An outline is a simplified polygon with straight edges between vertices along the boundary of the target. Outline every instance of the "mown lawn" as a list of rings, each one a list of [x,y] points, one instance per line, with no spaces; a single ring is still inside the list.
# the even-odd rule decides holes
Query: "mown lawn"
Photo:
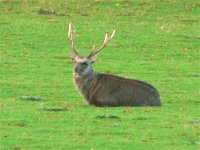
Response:
[[[112,149],[125,150],[130,149],[140,150],[148,149],[167,150],[200,149],[200,117],[199,113],[200,103],[200,15],[200,3],[196,0],[113,0],[89,0],[85,1],[73,0],[48,0],[0,0],[0,6],[0,84],[1,89],[0,96],[1,116],[0,149],[13,149],[17,150],[24,149],[90,149],[97,150]],[[68,55],[71,50],[67,37],[68,25],[71,21],[76,28],[76,43],[82,54],[87,55],[94,44],[99,45],[103,42],[105,32],[111,33],[113,29],[117,30],[114,40],[99,54],[99,58],[95,65],[97,72],[114,74],[125,77],[143,80],[152,84],[160,91],[162,102],[162,107],[130,107],[100,108],[88,105],[74,88],[72,75],[73,65]]]

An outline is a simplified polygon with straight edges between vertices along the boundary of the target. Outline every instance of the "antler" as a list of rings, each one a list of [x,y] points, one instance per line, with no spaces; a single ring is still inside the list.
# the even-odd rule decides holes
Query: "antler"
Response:
[[[74,35],[75,31],[71,25],[71,23],[69,23],[69,26],[68,37],[71,43],[71,45],[75,54],[78,55],[79,54],[78,50],[75,45],[74,40]]]
[[[113,30],[112,34],[109,38],[106,32],[105,38],[103,43],[99,48],[95,49],[95,45],[94,45],[92,50],[88,57],[88,58],[93,56],[101,51],[111,40],[114,36],[115,34],[115,30]]]

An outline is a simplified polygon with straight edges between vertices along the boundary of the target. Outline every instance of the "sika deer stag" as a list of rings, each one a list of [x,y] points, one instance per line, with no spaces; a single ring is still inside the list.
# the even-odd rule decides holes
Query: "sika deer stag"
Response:
[[[77,88],[87,101],[90,104],[97,106],[160,106],[161,104],[160,97],[158,91],[151,85],[142,81],[137,80],[133,79],[128,79],[108,74],[103,74],[97,73],[94,69],[92,65],[97,59],[97,55],[111,40],[115,34],[115,29],[110,37],[106,34],[103,44],[99,48],[95,49],[95,45],[91,52],[87,57],[80,55],[75,45],[74,40],[74,35],[75,31],[72,27],[70,22],[69,26],[69,30],[68,35],[73,51],[70,55],[71,58],[74,62],[74,81]]]

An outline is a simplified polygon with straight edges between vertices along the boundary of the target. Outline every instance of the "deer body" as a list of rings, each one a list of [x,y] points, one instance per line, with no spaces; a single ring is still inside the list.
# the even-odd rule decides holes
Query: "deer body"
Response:
[[[103,45],[95,51],[92,51],[88,57],[81,56],[74,45],[73,36],[74,31],[71,28],[71,23],[69,29],[69,36],[74,52],[70,56],[74,63],[74,82],[77,88],[87,101],[89,104],[97,106],[160,106],[161,104],[160,97],[158,91],[151,85],[142,81],[131,79],[124,78],[113,75],[107,74],[100,74],[96,72],[92,66],[92,63],[95,62],[97,53],[113,38],[115,31],[114,31],[110,38],[106,35]]]
[[[122,78],[117,76],[105,74],[96,74],[95,77],[89,80],[83,78],[75,77],[74,78],[75,83],[77,87],[81,93],[88,102],[90,104],[97,106],[159,106],[161,105],[160,101],[160,97],[158,91],[152,86],[142,81],[130,79]]]

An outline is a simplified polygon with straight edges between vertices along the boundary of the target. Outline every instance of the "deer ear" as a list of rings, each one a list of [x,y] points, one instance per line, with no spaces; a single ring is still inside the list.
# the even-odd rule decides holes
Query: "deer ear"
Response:
[[[93,63],[97,60],[98,56],[96,55],[89,57],[90,62]]]
[[[69,55],[72,60],[74,60],[76,56],[76,54],[74,53],[70,53]]]

